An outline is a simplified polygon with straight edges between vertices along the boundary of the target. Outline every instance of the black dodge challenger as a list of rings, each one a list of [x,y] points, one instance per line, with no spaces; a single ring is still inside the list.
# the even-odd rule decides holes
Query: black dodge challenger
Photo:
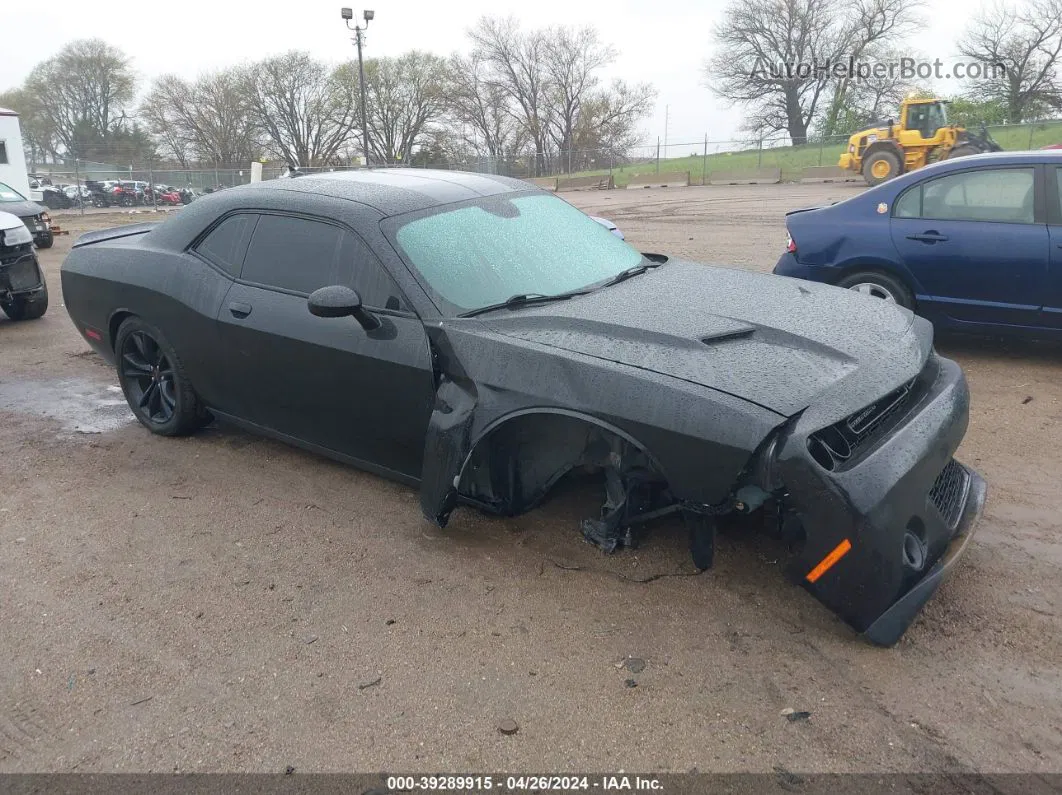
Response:
[[[792,544],[792,570],[808,590],[874,643],[896,643],[968,542],[984,503],[985,482],[952,457],[968,426],[968,389],[960,367],[934,353],[931,325],[908,311],[838,288],[643,254],[565,202],[522,181],[482,175],[414,170],[366,170],[264,182],[217,193],[196,202],[165,222],[91,232],[79,238],[61,269],[65,304],[78,330],[95,350],[117,365],[118,378],[136,418],[155,434],[189,434],[215,416],[418,487],[425,516],[442,526],[458,503],[505,515],[530,510],[567,472],[588,469],[604,476],[601,514],[582,521],[584,537],[608,551],[636,544],[647,521],[672,512],[685,518],[697,566],[710,566],[720,517],[755,513]]]

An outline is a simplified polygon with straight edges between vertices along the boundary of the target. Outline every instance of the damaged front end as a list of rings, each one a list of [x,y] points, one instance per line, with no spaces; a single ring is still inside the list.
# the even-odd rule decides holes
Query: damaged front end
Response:
[[[969,392],[958,364],[932,353],[917,376],[865,409],[823,428],[801,417],[778,455],[778,474],[785,484],[788,500],[802,523],[806,538],[800,570],[802,585],[873,643],[888,646],[896,643],[965,549],[983,509],[987,487],[978,473],[953,459],[968,424]]]
[[[606,552],[638,546],[645,522],[677,511],[686,521],[695,566],[706,570],[713,562],[717,519],[727,513],[750,514],[759,511],[788,540],[800,540],[790,571],[807,590],[873,643],[889,646],[898,641],[967,544],[984,504],[985,486],[978,474],[952,459],[967,427],[969,395],[960,367],[928,350],[919,373],[901,386],[843,419],[824,423],[824,412],[808,409],[788,418],[752,407],[740,415],[725,395],[714,397],[706,417],[701,425],[652,437],[660,424],[637,424],[631,417],[656,415],[661,402],[682,400],[672,380],[662,381],[654,391],[630,389],[627,400],[653,400],[621,417],[601,409],[602,395],[589,395],[562,356],[538,373],[536,360],[519,361],[527,350],[514,346],[506,375],[486,376],[476,365],[477,334],[462,340],[438,327],[429,331],[437,373],[437,399],[428,432],[421,491],[424,514],[442,527],[459,502],[507,516],[533,509],[559,479],[573,470],[588,469],[604,474],[605,494],[600,515],[581,521],[582,536]],[[551,401],[535,394],[536,382],[574,390]],[[742,435],[723,437],[719,427]],[[457,338],[463,355],[451,348]]]

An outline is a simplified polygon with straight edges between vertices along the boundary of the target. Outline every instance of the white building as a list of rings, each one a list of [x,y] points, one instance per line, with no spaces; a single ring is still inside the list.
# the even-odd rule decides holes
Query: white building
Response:
[[[29,199],[30,193],[28,175],[18,114],[14,111],[0,107],[0,180]]]

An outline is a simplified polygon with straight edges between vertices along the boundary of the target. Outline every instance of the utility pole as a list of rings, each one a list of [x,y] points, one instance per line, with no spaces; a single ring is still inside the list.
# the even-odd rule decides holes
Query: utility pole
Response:
[[[358,54],[360,92],[361,98],[361,117],[363,133],[363,143],[364,163],[365,167],[369,167],[369,145],[367,121],[367,107],[363,55],[363,36],[369,24],[374,18],[374,11],[370,10],[363,11],[364,26],[359,26],[356,22],[353,28],[349,25],[354,16],[351,8],[342,8],[341,13],[348,29],[355,31],[354,41],[356,45]]]
[[[663,141],[664,155],[665,160],[667,156],[668,128],[669,124],[669,105],[665,105],[665,118],[664,137]]]

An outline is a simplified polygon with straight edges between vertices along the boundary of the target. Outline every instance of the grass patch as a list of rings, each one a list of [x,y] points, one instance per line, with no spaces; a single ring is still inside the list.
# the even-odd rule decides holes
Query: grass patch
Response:
[[[713,172],[739,170],[744,171],[762,167],[780,167],[782,181],[798,181],[807,167],[835,165],[847,145],[846,141],[842,143],[819,144],[815,143],[798,146],[777,147],[729,152],[712,152],[713,143],[709,142],[707,158],[703,153],[660,159],[659,172],[689,171],[691,184],[705,184]],[[994,127],[989,128],[991,135],[1007,151],[1037,149],[1047,144],[1062,143],[1062,121],[1029,125]],[[656,160],[648,160],[613,168],[612,173],[616,187],[625,187],[633,176],[657,174]],[[590,176],[607,175],[610,170],[606,168],[575,173],[571,176]]]

